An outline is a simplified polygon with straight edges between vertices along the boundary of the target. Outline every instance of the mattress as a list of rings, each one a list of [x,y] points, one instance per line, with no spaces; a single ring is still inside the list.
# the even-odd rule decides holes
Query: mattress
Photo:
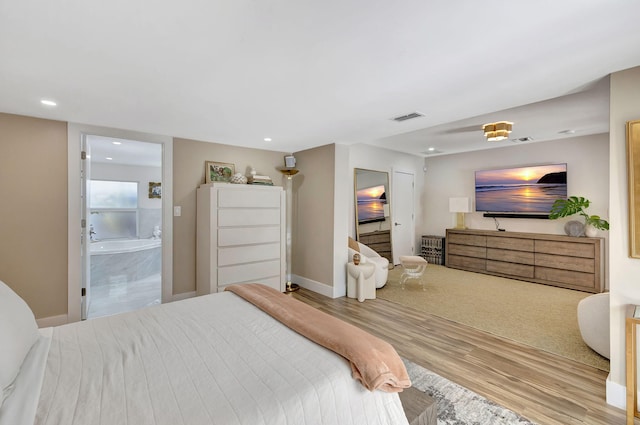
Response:
[[[36,425],[185,424],[250,424],[408,424],[397,393],[367,390],[351,376],[351,369],[345,359],[301,336],[234,294],[225,292],[152,307],[134,312],[56,327],[52,331],[35,417]]]

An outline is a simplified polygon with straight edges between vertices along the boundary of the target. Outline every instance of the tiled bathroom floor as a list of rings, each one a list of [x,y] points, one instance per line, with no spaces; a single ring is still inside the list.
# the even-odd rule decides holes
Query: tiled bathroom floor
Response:
[[[88,319],[116,314],[139,309],[148,306],[161,303],[161,275],[157,274],[138,281],[127,281],[125,275],[120,278],[113,276],[107,284],[98,285],[90,287],[90,304],[87,316]]]

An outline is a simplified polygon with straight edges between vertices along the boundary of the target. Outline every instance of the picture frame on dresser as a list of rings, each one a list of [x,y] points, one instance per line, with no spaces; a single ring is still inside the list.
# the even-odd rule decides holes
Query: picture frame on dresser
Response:
[[[213,161],[205,161],[205,183],[220,182],[230,182],[231,178],[235,173],[235,164],[229,163],[225,163]]]

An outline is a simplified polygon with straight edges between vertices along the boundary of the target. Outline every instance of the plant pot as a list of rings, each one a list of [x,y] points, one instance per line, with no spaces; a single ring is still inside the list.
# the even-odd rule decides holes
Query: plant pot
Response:
[[[586,237],[596,237],[597,233],[598,233],[598,229],[592,225],[588,224],[586,224],[584,229],[584,233]]]

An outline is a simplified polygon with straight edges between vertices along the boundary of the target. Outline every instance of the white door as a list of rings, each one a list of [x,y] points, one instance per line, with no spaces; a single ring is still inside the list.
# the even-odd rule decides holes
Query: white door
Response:
[[[399,256],[415,255],[415,236],[414,193],[414,174],[402,171],[393,171],[392,210],[392,235],[393,253],[394,265],[400,264]]]

